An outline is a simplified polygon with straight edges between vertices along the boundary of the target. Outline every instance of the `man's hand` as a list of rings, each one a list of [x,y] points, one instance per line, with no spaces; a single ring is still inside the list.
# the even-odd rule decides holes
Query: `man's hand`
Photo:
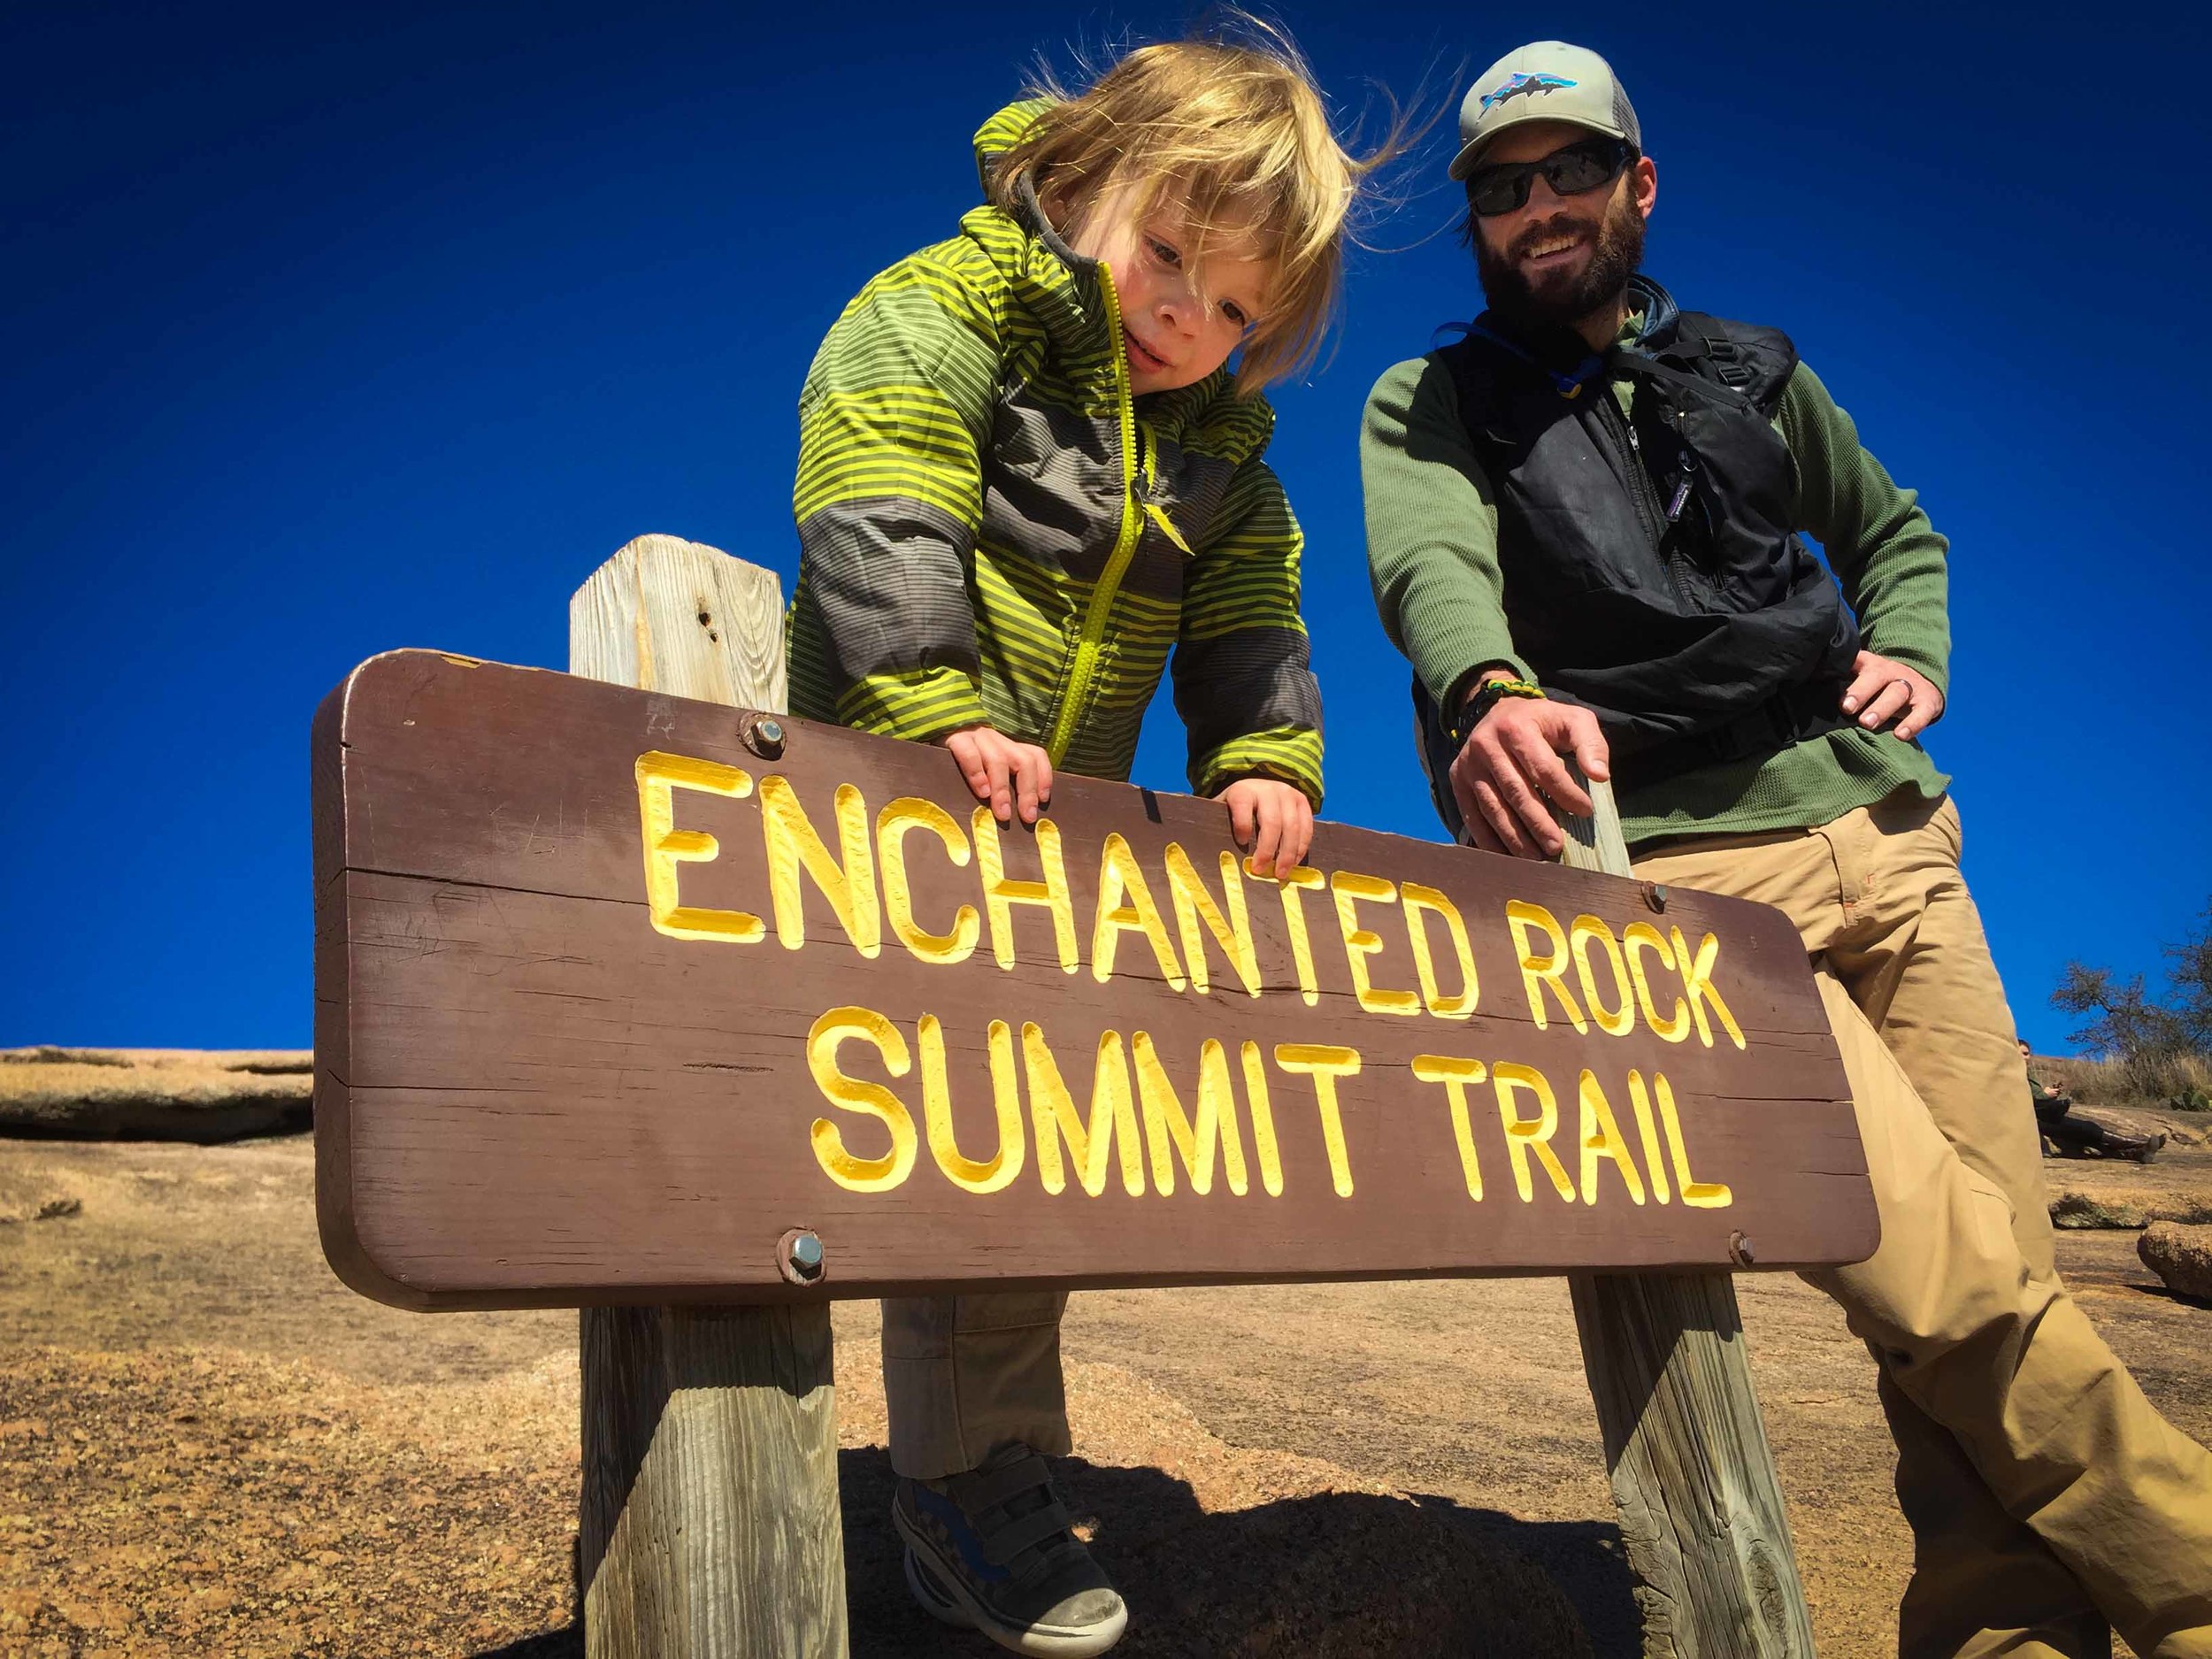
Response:
[[[1607,745],[1594,715],[1586,708],[1533,698],[1503,697],[1492,707],[1471,735],[1450,768],[1451,785],[1472,845],[1532,859],[1556,856],[1567,839],[1551,811],[1554,805],[1575,816],[1587,816],[1594,808],[1590,796],[1575,781],[1559,757],[1571,753],[1586,776],[1598,780],[1609,778]]]
[[[1313,821],[1311,804],[1302,791],[1292,785],[1267,778],[1245,778],[1230,784],[1214,797],[1228,806],[1235,841],[1248,852],[1250,872],[1257,877],[1285,877],[1302,862],[1312,841]]]
[[[1854,661],[1852,680],[1839,702],[1842,712],[1857,716],[1858,724],[1866,730],[1879,731],[1894,718],[1893,735],[1908,740],[1939,719],[1947,706],[1944,695],[1923,673],[1899,661],[1861,649]]]
[[[1043,748],[1013,741],[986,724],[951,732],[937,741],[950,751],[977,800],[989,806],[1000,824],[1010,823],[1016,810],[1025,825],[1034,825],[1041,808],[1049,804],[1053,778],[1051,762]]]

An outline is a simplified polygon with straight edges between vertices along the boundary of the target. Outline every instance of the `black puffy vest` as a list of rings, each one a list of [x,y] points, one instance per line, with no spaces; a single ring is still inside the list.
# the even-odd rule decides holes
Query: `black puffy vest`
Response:
[[[1860,643],[1856,622],[1831,575],[1791,528],[1795,464],[1771,420],[1798,357],[1780,332],[1677,310],[1663,290],[1639,277],[1634,284],[1653,323],[1635,349],[1616,349],[1575,396],[1563,396],[1559,373],[1587,360],[1587,346],[1570,331],[1527,344],[1526,357],[1479,331],[1508,332],[1494,316],[1435,357],[1451,371],[1471,442],[1494,488],[1505,610],[1515,643],[1550,695],[1587,705],[1601,720],[1618,782],[1632,788],[1717,763],[1763,755],[1848,723],[1837,706]],[[1458,817],[1442,773],[1455,749],[1417,686],[1437,805],[1455,831]],[[1609,380],[1623,370],[1632,383],[1632,414],[1624,419]]]

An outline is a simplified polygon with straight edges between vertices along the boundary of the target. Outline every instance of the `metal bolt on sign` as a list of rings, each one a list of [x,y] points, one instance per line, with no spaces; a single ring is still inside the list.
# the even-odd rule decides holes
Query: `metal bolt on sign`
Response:
[[[740,718],[740,737],[747,748],[762,758],[773,759],[782,756],[786,743],[786,732],[780,720],[769,716],[751,716]]]
[[[784,1278],[794,1284],[811,1285],[819,1281],[826,1269],[826,1251],[818,1236],[810,1230],[795,1229],[786,1233],[780,1240],[778,1255],[779,1265]]]

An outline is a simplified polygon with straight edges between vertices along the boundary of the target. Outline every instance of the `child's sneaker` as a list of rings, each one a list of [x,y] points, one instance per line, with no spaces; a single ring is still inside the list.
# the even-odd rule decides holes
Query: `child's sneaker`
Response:
[[[996,1449],[978,1471],[940,1480],[899,1479],[894,1499],[893,1522],[907,1545],[905,1572],[910,1587],[923,1609],[947,1624],[978,1629],[1002,1647],[1020,1654],[1075,1659],[1103,1654],[1118,1643],[1126,1625],[1126,1606],[1082,1542],[1073,1535],[1071,1517],[1056,1494],[1045,1460],[1018,1441]]]

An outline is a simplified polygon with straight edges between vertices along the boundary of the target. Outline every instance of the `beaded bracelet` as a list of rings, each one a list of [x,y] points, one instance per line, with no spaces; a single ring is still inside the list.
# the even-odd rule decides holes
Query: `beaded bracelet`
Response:
[[[1540,687],[1530,681],[1516,678],[1491,680],[1484,683],[1465,703],[1454,737],[1463,743],[1496,703],[1508,697],[1544,699],[1546,695]]]

